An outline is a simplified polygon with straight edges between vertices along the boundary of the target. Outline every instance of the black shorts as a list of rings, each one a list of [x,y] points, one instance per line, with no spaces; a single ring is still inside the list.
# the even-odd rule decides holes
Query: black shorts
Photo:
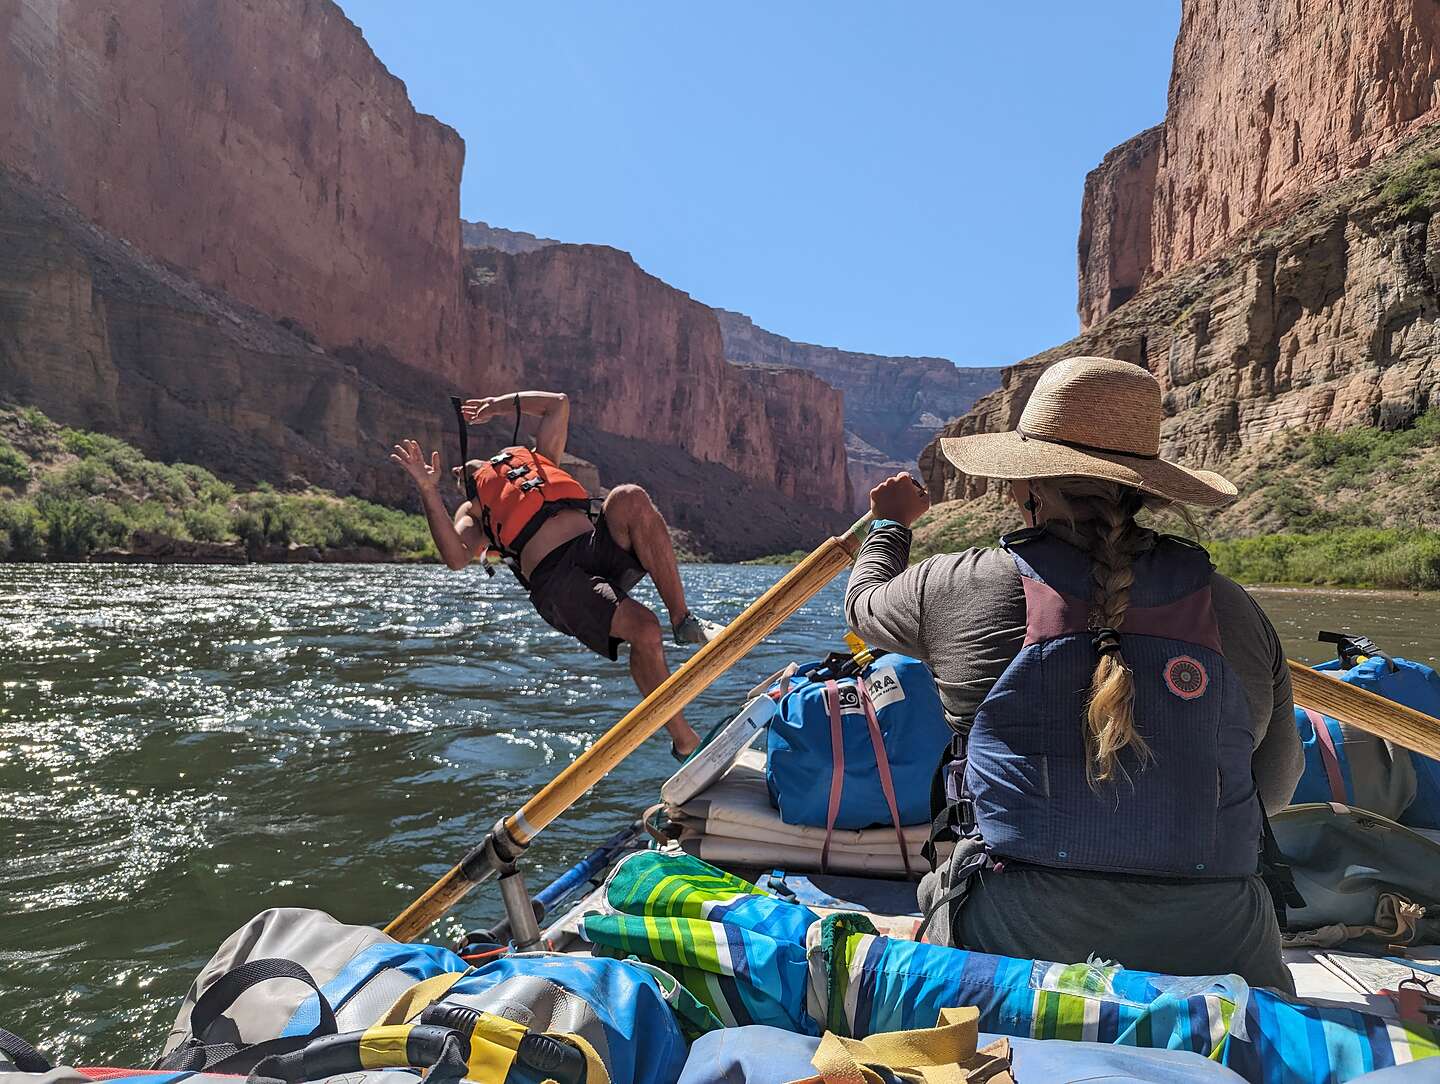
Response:
[[[619,546],[610,534],[602,514],[591,531],[559,546],[541,560],[529,577],[530,598],[539,615],[553,627],[583,643],[587,648],[616,661],[620,640],[610,635],[614,614],[622,599],[647,574],[634,553]]]

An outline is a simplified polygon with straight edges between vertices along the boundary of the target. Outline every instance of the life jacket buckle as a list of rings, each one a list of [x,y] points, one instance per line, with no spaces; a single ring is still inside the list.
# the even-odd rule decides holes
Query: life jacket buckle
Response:
[[[532,478],[520,484],[518,488],[524,493],[528,493],[533,490],[544,487],[544,481],[539,478]]]
[[[529,466],[522,464],[506,472],[506,478],[513,482],[517,479],[525,476],[530,470]]]
[[[489,462],[495,466],[501,466],[510,461],[513,457],[513,453],[507,451],[503,451],[489,458]]]

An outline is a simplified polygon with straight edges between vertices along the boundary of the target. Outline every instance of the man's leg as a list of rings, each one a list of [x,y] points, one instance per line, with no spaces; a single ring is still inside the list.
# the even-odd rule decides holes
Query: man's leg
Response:
[[[632,551],[653,581],[668,611],[672,626],[682,620],[689,612],[674,550],[665,521],[644,489],[637,485],[627,484],[615,487],[605,499],[603,510],[606,525],[614,541],[623,548]]]
[[[616,609],[611,624],[611,635],[630,644],[629,666],[632,677],[642,694],[647,695],[660,685],[670,674],[665,658],[660,623],[653,611],[631,599],[623,598]],[[699,738],[680,713],[665,723],[677,753],[687,755],[699,745]]]

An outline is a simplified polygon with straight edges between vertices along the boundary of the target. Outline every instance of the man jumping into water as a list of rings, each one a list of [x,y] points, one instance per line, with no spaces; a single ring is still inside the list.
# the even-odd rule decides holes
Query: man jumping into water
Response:
[[[525,391],[501,397],[468,400],[460,410],[470,426],[514,412],[515,432],[511,445],[487,461],[473,459],[453,471],[469,496],[451,519],[437,489],[443,473],[438,450],[428,460],[415,440],[402,440],[391,456],[415,480],[435,544],[448,568],[458,570],[493,553],[505,559],[527,590],[537,612],[552,626],[614,661],[621,641],[630,644],[629,671],[642,694],[649,694],[669,676],[659,620],[651,610],[630,598],[627,592],[648,573],[668,610],[676,644],[703,644],[722,628],[690,614],[667,525],[645,490],[634,484],[617,485],[606,497],[598,517],[591,522],[589,493],[560,466],[568,435],[569,403],[564,393]],[[686,756],[700,744],[695,732],[679,713],[666,724],[677,759]],[[533,451],[518,442],[521,414],[540,418]]]

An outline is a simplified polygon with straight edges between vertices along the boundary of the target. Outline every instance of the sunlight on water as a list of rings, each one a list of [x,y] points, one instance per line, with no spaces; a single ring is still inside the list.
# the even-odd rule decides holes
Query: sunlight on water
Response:
[[[10,845],[0,872],[0,1024],[38,1041],[53,1058],[93,1064],[143,1064],[153,1057],[195,972],[230,932],[266,906],[314,906],[352,922],[383,923],[446,869],[498,818],[517,807],[635,702],[625,668],[589,654],[539,620],[513,581],[427,567],[164,568],[0,565],[0,610],[7,618],[0,658],[0,828]],[[1440,654],[1431,601],[1363,594],[1266,592],[1261,595],[1294,656],[1318,661],[1329,650],[1312,642],[1320,627],[1366,630],[1394,651],[1429,660]],[[657,737],[546,832],[532,852],[530,887],[537,888],[651,802],[674,763]],[[753,682],[793,659],[814,659],[839,644],[839,584],[827,590],[691,709],[692,722],[703,730],[733,709]],[[774,569],[695,565],[684,570],[696,611],[721,621],[732,617],[780,574]],[[455,925],[485,925],[499,914],[493,889],[481,888],[460,909]]]

